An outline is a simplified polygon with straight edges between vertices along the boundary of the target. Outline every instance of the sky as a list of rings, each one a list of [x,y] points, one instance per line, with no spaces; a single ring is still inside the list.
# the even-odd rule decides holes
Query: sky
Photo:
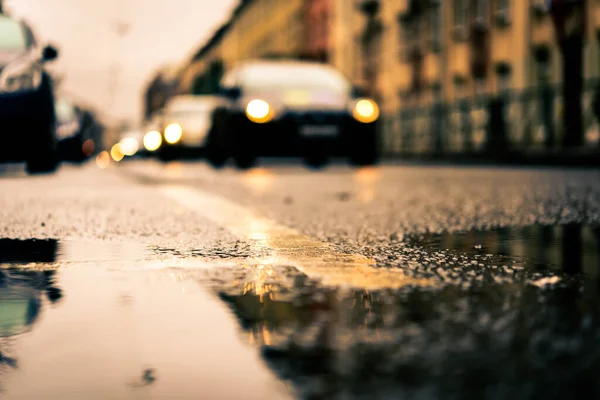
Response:
[[[228,16],[237,2],[236,0],[4,0],[6,8],[15,16],[25,19],[33,28],[42,43],[52,43],[60,50],[59,59],[51,66],[52,70],[65,76],[60,86],[60,91],[95,107],[104,114],[136,121],[141,119],[144,87],[159,68],[166,64],[182,62],[209,37]],[[126,22],[129,27],[128,32],[120,39],[115,28],[120,22]],[[111,84],[113,76],[117,76],[117,89],[111,97]]]

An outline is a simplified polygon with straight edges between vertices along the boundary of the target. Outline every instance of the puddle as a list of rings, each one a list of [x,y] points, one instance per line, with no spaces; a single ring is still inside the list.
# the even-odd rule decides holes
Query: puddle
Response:
[[[0,339],[21,334],[30,330],[37,321],[45,304],[57,303],[62,297],[62,290],[55,284],[55,271],[35,271],[12,268],[0,270]]]
[[[473,231],[454,233],[446,233],[439,235],[425,235],[416,239],[410,240],[411,244],[417,245],[431,251],[448,251],[466,256],[477,257],[485,264],[500,263],[518,263],[526,268],[537,271],[543,271],[575,273],[582,273],[593,276],[598,276],[600,272],[600,227],[592,227],[579,224],[570,224],[561,226],[553,226],[535,225],[523,228],[502,228],[486,231]]]
[[[38,398],[61,399],[100,398],[196,398],[199,392],[206,398],[290,399],[289,391],[261,362],[260,357],[236,337],[235,322],[221,303],[200,288],[195,281],[183,280],[173,271],[109,270],[102,265],[87,264],[82,267],[62,268],[57,271],[34,271],[17,267],[0,270],[0,398]]]
[[[498,284],[493,281],[484,281],[466,288],[451,286],[433,289],[419,288],[374,291],[324,288],[300,274],[283,269],[288,276],[277,279],[278,269],[254,266],[226,284],[210,277],[203,284],[212,287],[216,295],[231,311],[238,323],[239,333],[248,346],[254,348],[278,377],[294,387],[298,398],[384,399],[395,398],[479,399],[486,398],[569,398],[575,385],[583,385],[597,395],[600,391],[597,377],[600,372],[600,312],[598,291],[578,284],[540,288],[522,281]]]

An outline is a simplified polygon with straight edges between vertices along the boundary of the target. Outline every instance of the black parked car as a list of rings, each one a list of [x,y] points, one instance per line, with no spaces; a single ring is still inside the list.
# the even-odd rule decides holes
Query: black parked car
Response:
[[[95,153],[97,148],[101,145],[101,134],[97,123],[93,114],[89,111],[82,108],[65,97],[59,97],[56,103],[57,127],[57,135],[59,143],[60,156],[62,161],[69,161],[78,163],[82,163]]]
[[[37,40],[29,26],[23,22],[0,14],[0,162],[15,162],[26,161],[28,173],[42,173],[54,171],[58,164],[57,144],[54,105],[54,92],[51,78],[44,68],[45,63],[55,59],[59,53],[51,46],[40,48]]]
[[[380,109],[374,100],[360,96],[360,92],[337,70],[324,64],[301,61],[269,61],[245,62],[226,74],[221,83],[222,104],[213,113],[212,129],[207,142],[207,158],[215,166],[222,166],[230,156],[239,168],[251,167],[259,156],[303,156],[310,165],[319,166],[325,164],[329,156],[345,156],[355,165],[371,165],[378,161],[377,123]]]

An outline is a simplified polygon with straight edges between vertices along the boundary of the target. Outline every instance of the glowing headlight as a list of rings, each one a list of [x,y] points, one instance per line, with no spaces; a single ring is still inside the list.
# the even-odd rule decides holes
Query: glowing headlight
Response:
[[[360,99],[355,105],[352,113],[354,118],[358,121],[364,123],[371,123],[377,120],[379,116],[379,109],[377,105],[373,100],[367,99]]]
[[[246,114],[248,118],[253,122],[258,123],[266,123],[273,119],[273,115],[272,108],[266,101],[258,99],[254,99],[249,102],[246,108]]]
[[[143,139],[143,142],[145,149],[151,152],[159,149],[162,143],[162,138],[161,134],[157,131],[150,131],[145,134],[145,135]]]
[[[124,157],[121,147],[119,143],[113,145],[111,149],[110,154],[112,158],[115,162],[120,162]]]
[[[138,140],[132,137],[128,137],[123,139],[120,141],[120,146],[122,153],[126,156],[132,156],[136,154],[139,148],[139,145]]]
[[[180,141],[182,137],[183,132],[182,128],[179,124],[175,123],[172,123],[166,127],[164,134],[165,138],[165,141],[170,144],[174,144]]]
[[[5,67],[0,75],[0,92],[14,92],[22,90],[33,90],[38,88],[41,82],[42,74],[40,69],[27,63],[13,63]]]

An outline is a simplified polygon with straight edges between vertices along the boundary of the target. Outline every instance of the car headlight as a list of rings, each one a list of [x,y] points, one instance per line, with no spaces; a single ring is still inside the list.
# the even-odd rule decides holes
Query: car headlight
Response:
[[[159,149],[162,143],[162,139],[161,134],[157,131],[150,131],[145,134],[145,135],[143,139],[143,143],[146,150],[151,151],[155,151]]]
[[[379,108],[375,101],[368,99],[359,99],[355,104],[353,108],[352,113],[353,117],[358,121],[362,123],[372,123],[376,121],[379,117]]]
[[[120,145],[122,153],[126,156],[132,156],[136,154],[139,149],[139,144],[137,139],[133,137],[125,137],[127,138],[123,138],[120,142]]]
[[[165,141],[170,144],[175,144],[181,140],[183,132],[182,126],[176,123],[173,123],[168,125],[165,129],[164,133]]]
[[[246,110],[246,115],[250,121],[257,123],[266,123],[272,120],[274,116],[273,110],[269,103],[263,100],[255,99],[250,101],[247,105]]]
[[[28,63],[16,63],[10,64],[4,68],[0,74],[0,92],[15,92],[25,90],[34,90],[38,88],[42,79],[42,74],[41,69]]]

